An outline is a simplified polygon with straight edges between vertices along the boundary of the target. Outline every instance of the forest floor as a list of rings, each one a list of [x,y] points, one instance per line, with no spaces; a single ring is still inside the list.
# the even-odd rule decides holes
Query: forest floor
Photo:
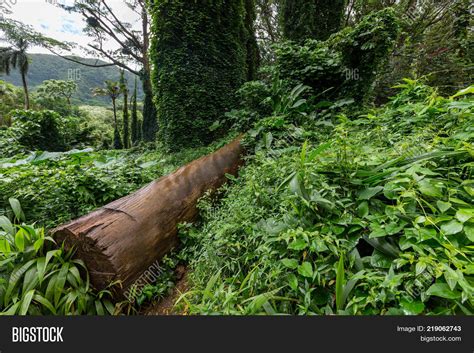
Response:
[[[189,290],[188,273],[188,269],[183,266],[178,266],[176,271],[178,274],[178,280],[170,295],[164,298],[157,301],[153,302],[141,312],[142,315],[146,315],[150,316],[157,315],[170,315],[185,314],[182,312],[180,312],[175,309],[175,305],[177,301],[181,295]]]

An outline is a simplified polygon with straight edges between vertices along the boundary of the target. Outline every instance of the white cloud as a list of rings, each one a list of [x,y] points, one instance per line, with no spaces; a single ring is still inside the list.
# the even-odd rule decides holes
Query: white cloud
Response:
[[[90,38],[83,33],[84,23],[81,15],[76,13],[70,13],[54,5],[55,1],[66,5],[70,5],[74,2],[71,0],[0,0],[0,5],[11,10],[11,14],[4,15],[5,17],[14,19],[31,26],[37,31],[49,37],[62,41],[73,42],[85,47],[90,42]],[[136,14],[132,11],[120,0],[108,0],[107,3],[114,11],[119,19],[129,21],[133,21],[134,26],[139,26],[138,18]],[[31,49],[31,53],[50,53],[46,49],[35,47]],[[107,43],[107,48],[112,49],[116,47],[115,42],[111,41]],[[81,55],[81,51],[74,54]]]

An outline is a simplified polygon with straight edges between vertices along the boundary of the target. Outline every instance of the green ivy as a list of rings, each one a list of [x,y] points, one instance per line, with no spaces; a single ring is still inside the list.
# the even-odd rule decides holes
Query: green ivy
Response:
[[[399,28],[396,17],[392,8],[369,14],[353,28],[347,28],[333,35],[326,41],[307,40],[303,45],[287,42],[279,45],[276,50],[277,62],[276,70],[282,79],[287,79],[294,85],[300,82],[311,87],[319,100],[326,98],[332,100],[343,98],[352,98],[358,103],[362,104],[367,100],[371,92],[376,73],[387,58],[398,36]]]
[[[160,139],[169,150],[176,150],[189,146],[195,146],[209,143],[222,131],[209,129],[212,124],[219,120],[236,105],[235,92],[248,76],[247,57],[248,31],[245,24],[245,8],[243,0],[162,1],[155,2],[152,7],[153,29],[154,37],[152,42],[151,55],[154,67],[153,82],[155,88],[155,103],[158,111]]]

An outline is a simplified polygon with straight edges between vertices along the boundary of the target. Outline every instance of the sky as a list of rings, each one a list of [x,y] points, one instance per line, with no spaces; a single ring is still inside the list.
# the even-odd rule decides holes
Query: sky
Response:
[[[44,35],[61,41],[74,42],[85,47],[90,40],[83,32],[84,23],[81,15],[73,13],[71,14],[53,5],[57,2],[66,5],[72,5],[73,0],[0,0],[0,21],[2,14],[2,8],[10,9],[11,13],[3,15],[7,18],[15,19],[31,26],[37,31]],[[138,16],[125,5],[122,0],[107,0],[107,4],[113,9],[119,19],[123,19],[129,22],[135,22],[135,26],[139,26]],[[32,47],[29,53],[51,53],[45,49],[36,47]],[[112,40],[108,44],[108,48],[116,48]],[[79,50],[73,54],[84,56]]]

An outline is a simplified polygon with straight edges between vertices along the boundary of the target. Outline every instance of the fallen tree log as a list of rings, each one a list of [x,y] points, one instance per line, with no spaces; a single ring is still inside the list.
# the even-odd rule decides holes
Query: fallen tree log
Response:
[[[52,231],[54,237],[58,242],[63,242],[66,248],[75,247],[76,256],[84,261],[89,271],[92,285],[99,290],[105,288],[113,281],[120,281],[122,285],[122,293],[134,283],[148,268],[172,249],[178,243],[177,224],[195,219],[198,212],[196,205],[199,198],[208,190],[214,190],[222,185],[226,180],[225,174],[236,174],[241,162],[242,148],[239,137],[237,139],[211,154],[196,160],[182,167],[176,171],[151,183],[132,194],[117,200],[89,214],[58,227]]]

